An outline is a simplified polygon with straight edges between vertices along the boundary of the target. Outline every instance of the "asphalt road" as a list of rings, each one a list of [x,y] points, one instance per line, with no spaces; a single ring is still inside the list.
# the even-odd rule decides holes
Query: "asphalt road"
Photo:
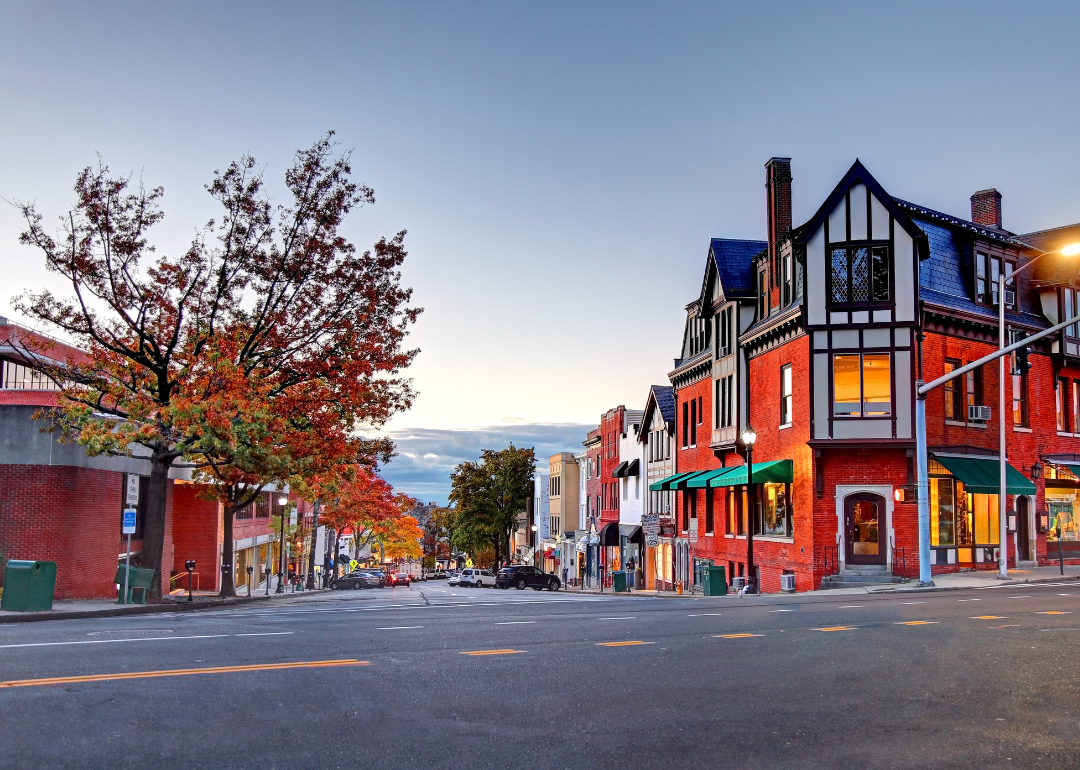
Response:
[[[668,599],[448,588],[443,582],[406,588],[322,593],[291,604],[173,614],[0,625],[0,768],[55,768],[509,768],[985,768],[1080,767],[1080,584],[856,597],[827,595]]]

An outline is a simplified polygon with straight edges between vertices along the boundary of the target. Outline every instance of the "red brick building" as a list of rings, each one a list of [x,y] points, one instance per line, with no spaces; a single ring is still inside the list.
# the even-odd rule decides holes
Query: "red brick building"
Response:
[[[887,582],[918,574],[917,508],[910,490],[915,478],[914,404],[916,380],[929,381],[991,352],[998,343],[998,301],[1005,301],[1009,342],[1079,314],[1077,262],[1052,254],[1014,278],[1004,297],[998,298],[997,275],[1016,272],[1040,255],[1080,239],[1080,225],[1019,236],[1002,228],[1001,197],[994,189],[973,194],[970,221],[891,197],[857,161],[809,221],[792,229],[790,160],[776,157],[766,165],[767,242],[713,240],[699,296],[688,306],[683,348],[670,377],[676,394],[676,473],[650,488],[675,491],[678,538],[696,517],[699,537],[693,556],[727,566],[731,575],[746,574],[748,528],[753,530],[755,575],[763,591],[779,591],[786,573],[799,591],[825,584]],[[996,365],[984,367],[930,394],[927,406],[933,572],[995,567],[999,535],[997,511],[998,392],[1005,387],[1009,478],[1006,503],[1016,530],[1008,533],[1010,563],[1030,564],[1047,559],[1047,523],[1061,522],[1065,554],[1080,557],[1080,426],[1080,326],[1031,345],[1030,370],[999,379]],[[755,430],[753,487],[747,486],[740,438],[748,424]],[[686,582],[693,578],[686,554],[676,549],[676,571]],[[701,434],[703,423],[711,429],[707,447]]]

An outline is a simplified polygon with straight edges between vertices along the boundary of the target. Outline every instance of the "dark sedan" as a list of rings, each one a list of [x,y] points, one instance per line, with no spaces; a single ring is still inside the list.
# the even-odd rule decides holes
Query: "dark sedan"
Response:
[[[410,586],[412,579],[410,575],[406,573],[397,573],[389,575],[389,584],[392,586]]]
[[[530,587],[537,591],[545,589],[552,591],[558,591],[561,586],[561,582],[556,576],[548,574],[534,567],[526,565],[513,565],[500,569],[496,577],[496,588],[507,589],[512,586],[519,590]]]
[[[333,590],[373,588],[376,587],[375,582],[369,574],[361,572],[352,572],[332,580],[329,587]]]

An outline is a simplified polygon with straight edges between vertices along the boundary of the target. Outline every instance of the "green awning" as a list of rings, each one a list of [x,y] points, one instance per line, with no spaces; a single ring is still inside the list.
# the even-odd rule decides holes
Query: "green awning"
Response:
[[[1051,461],[1052,464],[1058,467],[1062,467],[1066,469],[1075,475],[1080,477],[1080,464],[1074,464],[1059,462],[1055,462]]]
[[[998,494],[1000,489],[1000,476],[999,463],[995,460],[952,456],[930,455],[964,484],[966,491],[977,494]],[[1006,469],[1006,485],[1008,494],[1019,495],[1035,495],[1036,485],[1008,463]]]
[[[703,489],[709,487],[709,482],[713,479],[725,475],[733,469],[730,467],[701,472],[679,483],[679,488],[694,489]]]
[[[650,491],[669,491],[675,488],[676,484],[689,478],[697,475],[700,471],[694,471],[676,474],[653,483],[649,487]]]
[[[753,483],[793,483],[793,462],[789,460],[778,460],[761,463],[753,463]],[[724,474],[709,481],[709,487],[727,487],[743,485],[747,483],[746,465],[740,465],[726,469]]]

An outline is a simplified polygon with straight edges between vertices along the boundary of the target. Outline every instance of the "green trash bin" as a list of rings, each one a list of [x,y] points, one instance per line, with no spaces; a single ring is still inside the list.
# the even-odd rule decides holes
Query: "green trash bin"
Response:
[[[56,563],[48,561],[10,560],[5,566],[3,592],[0,601],[0,609],[10,611],[34,612],[52,610],[52,606],[55,587],[57,568]]]
[[[722,596],[727,595],[726,567],[717,565],[711,565],[704,571],[705,591],[705,596]]]
[[[620,570],[612,572],[613,587],[613,591],[617,593],[620,592],[627,592],[626,572]]]

